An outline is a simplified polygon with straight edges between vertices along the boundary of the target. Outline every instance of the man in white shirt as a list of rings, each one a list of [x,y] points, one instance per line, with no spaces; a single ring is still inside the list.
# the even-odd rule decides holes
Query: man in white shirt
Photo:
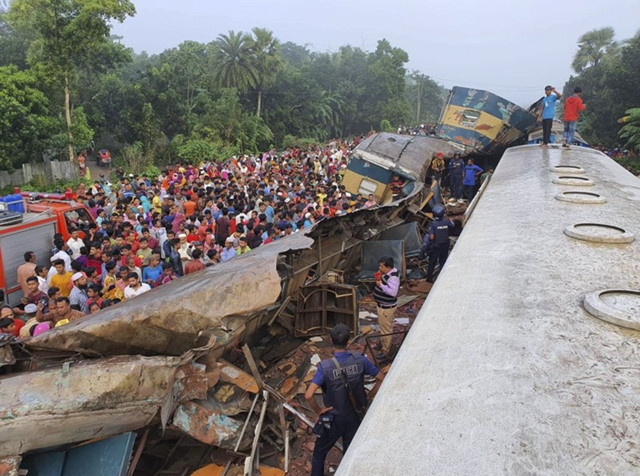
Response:
[[[128,278],[129,285],[124,289],[124,293],[125,299],[129,299],[137,296],[151,290],[151,287],[146,283],[141,283],[140,278],[138,274],[134,272],[128,274],[127,278]]]
[[[71,231],[71,235],[67,243],[71,251],[71,257],[73,260],[77,259],[80,255],[80,249],[85,246],[84,242],[79,236],[79,230],[75,229]]]

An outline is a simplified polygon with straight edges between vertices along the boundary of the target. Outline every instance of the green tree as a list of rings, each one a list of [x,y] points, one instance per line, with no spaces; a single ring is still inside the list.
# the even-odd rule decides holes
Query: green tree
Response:
[[[134,4],[128,0],[13,0],[8,18],[11,26],[21,31],[31,31],[35,38],[29,45],[27,61],[57,83],[63,92],[68,155],[71,161],[75,160],[72,115],[71,87],[79,69],[92,61],[94,53],[108,42],[112,20],[123,22],[127,16],[135,14]]]
[[[625,140],[625,147],[632,150],[637,154],[640,154],[640,108],[632,108],[625,111],[626,116],[617,121],[625,125],[620,130],[619,135],[621,139]]]
[[[256,116],[261,117],[262,98],[264,89],[274,85],[278,74],[283,66],[283,60],[281,55],[280,42],[273,35],[272,31],[262,28],[256,27],[252,29],[253,34],[249,43],[252,56],[252,62],[256,73],[255,86],[258,94],[257,101]]]
[[[375,125],[374,119],[387,119],[393,124],[404,123],[408,116],[410,108],[404,96],[405,88],[405,70],[404,65],[409,60],[408,55],[403,49],[392,47],[388,40],[384,39],[379,41],[375,52],[370,54],[369,65],[369,81],[367,93],[371,100],[368,104],[368,112],[372,121],[371,126]]]
[[[48,114],[49,102],[46,96],[37,87],[37,77],[30,71],[19,71],[17,67],[11,66],[0,67],[0,169],[10,169],[23,162],[42,157],[46,142],[57,126],[57,121]]]
[[[571,94],[575,86],[580,86],[584,92],[582,96],[587,106],[578,124],[578,129],[585,139],[592,144],[601,144],[607,147],[614,147],[618,145],[619,138],[618,134],[619,130],[617,119],[623,115],[624,111],[640,103],[640,88],[636,87],[640,75],[640,32],[633,37],[623,42],[621,47],[609,49],[594,65],[589,66],[565,84],[564,91],[566,95]]]
[[[257,84],[258,73],[253,61],[251,47],[252,42],[250,36],[245,33],[231,31],[227,34],[221,34],[214,42],[215,47],[212,56],[214,68],[213,79],[215,84],[220,87],[231,88],[237,88],[242,94]]]
[[[618,46],[614,39],[614,29],[610,27],[605,27],[600,29],[595,29],[585,33],[578,39],[578,50],[573,59],[572,67],[576,73],[581,73],[587,68],[597,66],[606,54],[614,53]]]

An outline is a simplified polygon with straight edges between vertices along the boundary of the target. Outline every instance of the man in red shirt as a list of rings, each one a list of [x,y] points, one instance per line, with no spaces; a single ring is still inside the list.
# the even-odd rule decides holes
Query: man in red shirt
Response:
[[[569,148],[573,141],[577,123],[579,116],[579,112],[583,111],[586,107],[583,103],[581,98],[582,90],[579,86],[574,89],[574,94],[566,99],[564,105],[564,115],[563,119],[564,123],[563,142],[563,148]]]

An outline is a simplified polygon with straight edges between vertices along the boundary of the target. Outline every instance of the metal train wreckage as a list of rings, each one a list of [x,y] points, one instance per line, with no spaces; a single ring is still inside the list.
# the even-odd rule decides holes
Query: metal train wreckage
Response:
[[[440,120],[441,137],[374,134],[355,148],[344,179],[350,193],[376,192],[383,205],[321,221],[308,231],[302,231],[224,263],[170,283],[138,297],[28,340],[0,343],[0,451],[0,474],[39,474],[37,468],[48,467],[51,475],[54,467],[67,468],[65,474],[104,474],[115,475],[178,474],[165,471],[172,457],[193,458],[192,471],[206,462],[202,452],[190,456],[190,447],[179,446],[188,439],[211,451],[223,451],[229,462],[223,474],[248,474],[259,465],[261,440],[267,439],[283,453],[282,464],[287,471],[292,417],[305,421],[305,414],[288,403],[310,370],[310,363],[281,379],[270,379],[264,354],[284,355],[293,348],[278,344],[282,335],[305,339],[326,333],[335,323],[344,322],[358,334],[357,285],[372,283],[379,255],[392,253],[402,264],[401,274],[406,277],[406,258],[416,253],[431,218],[430,208],[441,200],[437,181],[429,179],[429,164],[434,152],[492,154],[527,136],[535,124],[533,116],[509,102],[484,91],[454,88]],[[388,185],[394,172],[405,180],[404,197],[392,203]],[[245,463],[239,473],[229,469],[231,461]],[[87,471],[88,465],[98,465],[103,469]],[[284,474],[272,472],[261,466],[262,474]],[[106,464],[105,453],[113,456]]]

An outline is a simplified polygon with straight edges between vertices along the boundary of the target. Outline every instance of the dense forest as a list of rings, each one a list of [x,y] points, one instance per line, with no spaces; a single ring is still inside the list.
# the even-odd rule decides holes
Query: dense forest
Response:
[[[583,91],[582,97],[587,107],[578,124],[578,129],[588,142],[595,145],[600,144],[606,147],[627,147],[640,154],[640,88],[638,84],[640,77],[640,31],[633,37],[619,43],[614,40],[614,28],[607,27],[586,32],[578,40],[578,49],[571,66],[576,74],[567,81],[564,88],[564,96],[571,95],[575,86],[580,86]],[[620,123],[626,123],[625,130],[621,132]],[[627,110],[629,115],[624,119]]]
[[[408,53],[381,38],[374,52],[346,45],[333,52],[315,52],[302,45],[280,41],[270,30],[257,27],[247,32],[228,31],[206,44],[188,41],[156,55],[137,54],[111,35],[111,25],[135,14],[135,4],[125,0],[0,0],[0,168],[7,170],[43,156],[75,158],[76,152],[95,144],[96,148],[108,147],[131,168],[141,169],[152,163],[215,157],[324,141],[336,137],[347,137],[375,130],[389,130],[401,124],[417,124],[436,121],[447,91],[421,71],[407,71]],[[640,35],[619,44],[613,41],[614,30],[607,28],[586,33],[580,39],[573,67],[576,73],[565,85],[565,93],[580,84],[588,108],[578,128],[591,143],[618,144],[619,120],[631,106],[640,106],[640,90],[636,85],[640,72]],[[637,141],[638,109],[629,112],[627,127],[631,147]]]
[[[290,42],[282,43],[270,30],[256,27],[249,32],[227,32],[207,44],[188,41],[156,55],[136,54],[110,35],[110,24],[136,13],[133,3],[125,1],[16,0],[0,16],[0,103],[0,167],[7,168],[41,155],[43,151],[73,157],[73,151],[87,147],[93,139],[97,147],[111,147],[136,164],[249,152],[355,135],[402,124],[436,121],[447,92],[422,72],[407,72],[408,53],[381,38],[374,52],[346,45],[331,53],[319,53]]]

